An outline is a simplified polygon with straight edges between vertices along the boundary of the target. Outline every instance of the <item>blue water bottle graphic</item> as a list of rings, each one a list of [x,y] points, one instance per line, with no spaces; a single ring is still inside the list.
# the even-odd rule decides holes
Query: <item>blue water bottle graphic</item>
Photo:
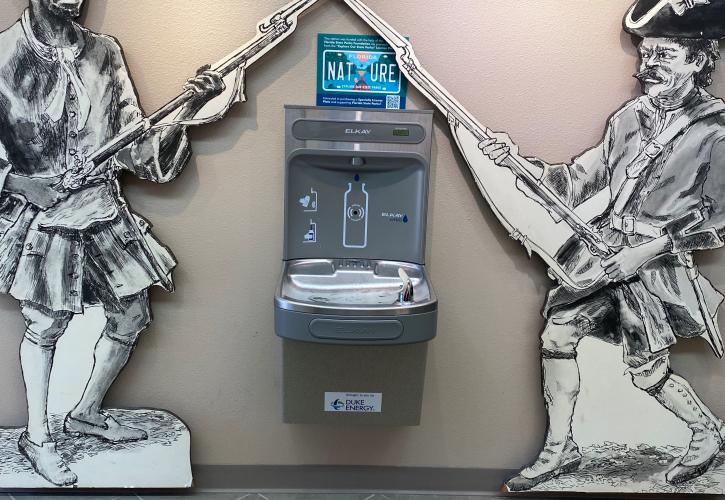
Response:
[[[368,193],[365,189],[366,183],[349,183],[344,198],[343,246],[346,248],[366,248],[367,244],[368,222]]]

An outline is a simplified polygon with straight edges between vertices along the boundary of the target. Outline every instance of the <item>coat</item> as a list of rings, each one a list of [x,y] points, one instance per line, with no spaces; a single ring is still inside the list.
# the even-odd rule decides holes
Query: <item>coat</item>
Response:
[[[677,257],[678,253],[717,248],[724,245],[722,237],[725,232],[725,116],[718,114],[696,122],[681,135],[665,146],[664,152],[640,175],[636,192],[626,205],[624,214],[659,230],[671,240],[671,251],[648,262],[637,272],[645,291],[638,299],[641,310],[651,319],[648,335],[652,350],[658,350],[674,344],[676,336],[690,337],[702,334],[705,327],[698,300],[686,269]],[[542,181],[574,208],[606,188],[617,194],[627,176],[626,169],[645,147],[672,121],[685,114],[691,113],[698,104],[715,98],[699,88],[681,107],[671,110],[660,109],[645,95],[628,103],[609,119],[603,142],[566,165],[545,165]],[[626,234],[610,225],[610,213],[605,212],[595,224],[612,247],[634,246],[650,241],[654,237],[640,234]],[[559,286],[549,293],[544,309],[547,313],[554,308],[570,304],[583,298]],[[714,316],[724,297],[701,275],[699,281],[705,295],[709,311]]]
[[[30,301],[52,310],[82,312],[85,264],[89,257],[106,273],[106,285],[116,299],[134,295],[155,284],[170,286],[169,274],[176,263],[170,252],[150,232],[148,223],[128,210],[118,184],[114,181],[81,189],[45,213],[2,188],[9,172],[28,176],[54,177],[82,165],[83,159],[111,139],[125,126],[143,117],[120,47],[112,37],[96,34],[74,23],[77,39],[72,47],[59,49],[44,44],[34,35],[27,10],[18,22],[0,34],[0,190],[0,292],[7,293],[22,301]],[[119,153],[110,161],[142,178],[157,182],[170,181],[182,170],[191,153],[184,128],[179,127],[163,137],[155,130]]]

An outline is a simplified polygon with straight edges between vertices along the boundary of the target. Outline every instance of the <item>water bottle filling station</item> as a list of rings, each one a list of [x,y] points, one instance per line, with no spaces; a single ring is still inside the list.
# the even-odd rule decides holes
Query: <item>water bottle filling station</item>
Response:
[[[284,340],[285,422],[324,422],[335,421],[413,425],[419,418],[426,350],[425,343],[436,336],[437,300],[425,269],[425,243],[431,140],[432,113],[427,111],[387,111],[287,106],[286,115],[285,216],[283,270],[275,298],[275,330]],[[421,389],[408,392],[413,398],[401,394],[367,415],[327,408],[325,394],[354,393],[395,394],[394,384]],[[411,369],[396,380],[383,377],[376,382],[376,373],[391,373],[392,367]]]

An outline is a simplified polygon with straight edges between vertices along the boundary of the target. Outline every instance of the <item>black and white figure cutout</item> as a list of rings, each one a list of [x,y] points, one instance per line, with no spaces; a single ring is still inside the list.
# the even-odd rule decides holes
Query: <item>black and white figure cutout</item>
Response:
[[[149,231],[149,223],[128,209],[114,174],[120,169],[129,170],[142,178],[167,183],[180,173],[191,154],[183,126],[167,127],[151,133],[106,164],[105,179],[70,191],[62,190],[63,176],[85,165],[85,157],[143,115],[119,46],[112,38],[94,33],[74,23],[84,1],[33,0],[18,22],[0,34],[0,142],[3,146],[0,227],[0,290],[18,299],[27,326],[20,348],[20,360],[27,394],[28,426],[17,435],[13,431],[1,450],[0,487],[24,487],[63,486],[78,483],[78,476],[67,466],[74,459],[57,447],[58,433],[88,441],[85,451],[93,456],[99,439],[111,445],[145,442],[155,441],[136,412],[105,412],[100,408],[106,393],[128,360],[141,333],[152,321],[147,289],[156,284],[171,289],[170,273],[176,263],[172,255]],[[48,397],[56,345],[74,316],[83,314],[89,305],[102,305],[105,318],[88,342],[96,343],[86,381],[74,380],[86,388],[58,422],[48,415]],[[196,96],[183,109],[190,118],[210,98],[220,93],[224,84],[218,74],[208,71],[190,81]],[[170,447],[188,461],[188,430],[176,419],[162,412],[153,415],[179,428],[170,441],[185,444],[180,448]],[[165,453],[159,463],[170,460],[185,477],[162,479],[182,487],[190,480],[188,466],[179,468],[179,459]],[[11,466],[21,455],[26,459],[21,468],[38,472],[24,477]],[[80,484],[93,484],[109,472],[98,470]],[[67,376],[59,372],[56,364],[55,378]]]
[[[244,100],[242,71],[295,31],[297,17],[317,0],[296,0],[263,21],[256,38],[215,65],[204,68],[184,85],[182,94],[157,112],[145,118],[117,40],[88,30],[74,21],[83,7],[83,0],[31,0],[21,19],[0,34],[0,289],[18,300],[27,326],[19,351],[28,404],[28,427],[21,429],[0,429],[0,488],[37,488],[57,486],[166,488],[191,486],[189,430],[179,419],[162,410],[102,410],[104,397],[152,320],[148,291],[154,284],[172,290],[171,273],[176,264],[173,254],[150,233],[150,223],[128,208],[117,176],[124,170],[152,182],[169,182],[181,173],[191,154],[185,127],[220,119],[232,104]]]
[[[409,43],[359,0],[345,0],[366,22],[390,43],[406,76],[448,116],[452,132],[483,196],[512,237],[543,258],[559,285],[550,291],[543,311],[547,321],[541,339],[543,390],[549,419],[544,447],[533,463],[507,482],[507,490],[725,493],[723,459],[719,454],[725,442],[724,422],[708,408],[686,381],[671,370],[668,352],[678,339],[702,337],[721,358],[723,346],[715,315],[723,297],[698,271],[691,252],[722,247],[725,230],[725,103],[707,92],[719,53],[719,39],[725,37],[725,0],[641,0],[626,14],[625,29],[639,37],[640,69],[637,75],[644,93],[611,115],[602,143],[565,165],[551,165],[534,158],[523,158],[506,134],[495,134],[480,124],[421,67]],[[619,407],[620,422],[597,419],[603,405]],[[614,349],[622,361],[608,366],[604,359],[611,359]]]

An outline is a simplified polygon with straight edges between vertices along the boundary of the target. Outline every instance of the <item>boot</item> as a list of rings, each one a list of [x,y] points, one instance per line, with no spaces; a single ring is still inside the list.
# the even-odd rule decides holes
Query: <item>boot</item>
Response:
[[[693,399],[702,410],[702,413],[710,419],[714,423],[722,443],[721,450],[725,449],[725,422],[714,414],[702,401],[696,393],[692,389],[691,395]],[[675,374],[674,376],[686,383],[688,383]]]
[[[534,463],[521,471],[518,475],[506,482],[505,487],[511,492],[528,490],[561,474],[575,471],[581,463],[582,456],[571,435],[571,424],[575,405],[579,390],[579,372],[576,360],[574,356],[565,358],[559,357],[543,357],[542,362],[542,373],[544,393],[549,422],[545,445]]]
[[[703,474],[714,461],[723,445],[722,433],[722,423],[697,396],[687,381],[673,373],[661,388],[653,395],[657,401],[688,425],[692,432],[692,436],[687,451],[666,474],[666,479],[668,483],[675,485],[691,480]]]
[[[560,475],[576,471],[581,464],[582,456],[575,442],[570,438],[562,443],[546,443],[536,460],[532,465],[524,469],[516,476],[507,481],[505,486],[509,492],[516,492],[529,490],[537,485]]]

